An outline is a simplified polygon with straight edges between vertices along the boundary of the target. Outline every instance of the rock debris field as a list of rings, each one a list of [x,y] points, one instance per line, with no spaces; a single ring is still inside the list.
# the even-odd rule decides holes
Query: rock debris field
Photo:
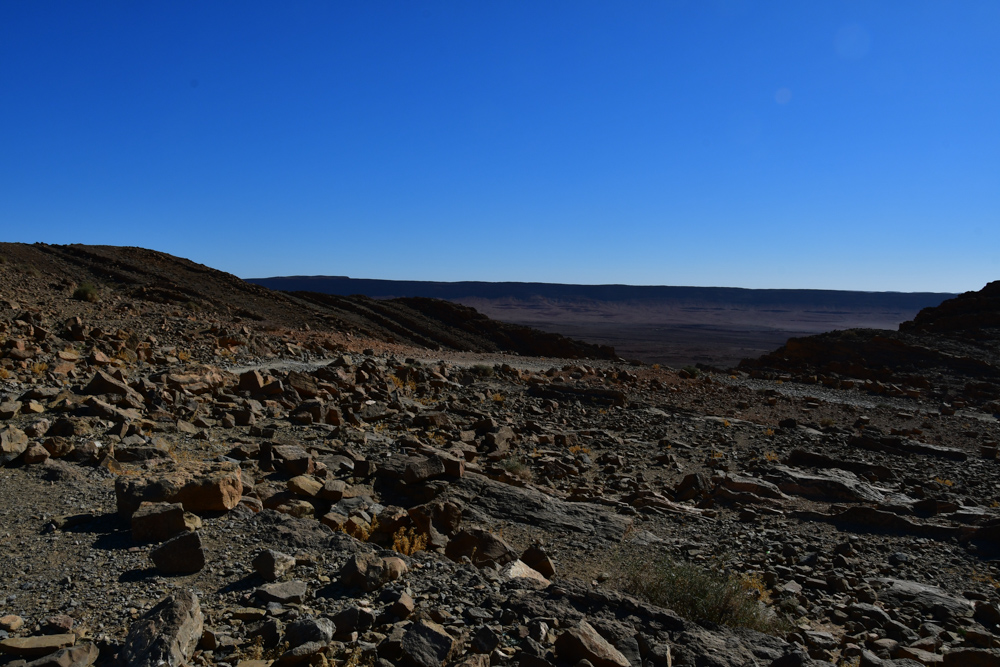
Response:
[[[804,384],[789,376],[658,368],[617,361],[566,360],[412,347],[318,327],[286,329],[220,309],[193,310],[167,300],[123,299],[107,281],[95,301],[51,288],[54,274],[0,265],[0,665],[79,667],[90,665],[453,665],[592,666],[1000,665],[1000,489],[997,422],[989,410],[859,383]],[[729,596],[716,615],[680,600],[703,579],[722,583]]]

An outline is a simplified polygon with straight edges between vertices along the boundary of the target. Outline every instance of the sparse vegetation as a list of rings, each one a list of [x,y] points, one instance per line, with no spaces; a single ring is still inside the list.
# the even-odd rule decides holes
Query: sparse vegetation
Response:
[[[98,302],[100,298],[99,292],[96,286],[90,282],[82,282],[76,289],[73,294],[73,299],[94,303]]]
[[[701,372],[697,367],[692,365],[687,365],[689,366],[684,366],[681,370],[688,374],[692,378],[696,378],[700,376]]]
[[[477,377],[482,379],[489,378],[494,376],[494,369],[490,366],[482,364],[478,364],[469,368],[470,372]]]
[[[422,533],[418,533],[413,527],[407,529],[401,528],[393,535],[393,540],[392,549],[406,556],[411,556],[415,553],[426,549],[428,541],[428,536]]]
[[[530,466],[520,458],[515,456],[509,456],[500,462],[501,468],[513,476],[526,481],[531,481],[533,477]]]
[[[616,561],[620,564],[620,573],[616,582],[623,590],[656,605],[668,608],[689,619],[751,629],[775,635],[786,630],[787,623],[769,606],[770,600],[760,575],[741,575],[715,571],[694,564],[677,561],[667,556],[656,559],[624,546],[617,555]]]

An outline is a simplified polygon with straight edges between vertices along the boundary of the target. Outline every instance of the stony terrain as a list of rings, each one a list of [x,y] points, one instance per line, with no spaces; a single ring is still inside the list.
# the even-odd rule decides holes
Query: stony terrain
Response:
[[[146,270],[117,270],[130,280],[105,278],[93,302],[76,289],[102,262],[66,263],[78,249],[39,250],[51,264],[28,265],[29,251],[8,247],[0,270],[0,665],[299,665],[719,665],[1000,665],[1000,496],[997,421],[980,403],[943,403],[941,395],[877,380],[800,376],[784,371],[719,373],[632,365],[612,360],[572,360],[500,354],[495,345],[434,351],[343,331],[308,299],[251,290],[203,267],[197,310],[150,290]],[[766,623],[767,633],[682,615],[633,587],[662,561],[724,575]],[[162,283],[187,284],[164,259]],[[92,255],[119,257],[107,247]]]

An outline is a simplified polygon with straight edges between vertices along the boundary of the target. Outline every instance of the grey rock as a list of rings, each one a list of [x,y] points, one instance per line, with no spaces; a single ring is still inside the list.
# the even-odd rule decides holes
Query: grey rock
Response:
[[[253,569],[266,580],[271,582],[275,581],[295,566],[296,562],[294,557],[271,549],[265,549],[255,557],[252,563]]]
[[[401,640],[402,662],[413,667],[437,667],[443,663],[453,648],[454,641],[441,625],[428,621],[420,621],[409,626]]]
[[[185,590],[163,599],[130,627],[120,655],[121,661],[129,667],[179,667],[190,660],[203,633],[203,617],[197,597],[194,593]]]
[[[197,532],[186,532],[172,538],[158,546],[150,552],[150,557],[157,569],[166,574],[188,574],[200,571],[206,565],[206,559],[200,536]]]

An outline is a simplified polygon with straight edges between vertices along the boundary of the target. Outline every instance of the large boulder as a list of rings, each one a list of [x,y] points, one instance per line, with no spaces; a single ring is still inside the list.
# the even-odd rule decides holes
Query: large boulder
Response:
[[[238,503],[242,495],[243,486],[239,466],[228,462],[219,463],[199,462],[180,464],[168,460],[137,477],[121,476],[116,480],[115,488],[118,512],[127,519],[145,502],[161,502],[180,503],[185,510],[193,512],[226,511],[233,509]]]
[[[122,663],[131,667],[177,667],[189,662],[203,633],[203,618],[197,596],[189,591],[183,590],[162,600],[130,627],[119,658]]]

